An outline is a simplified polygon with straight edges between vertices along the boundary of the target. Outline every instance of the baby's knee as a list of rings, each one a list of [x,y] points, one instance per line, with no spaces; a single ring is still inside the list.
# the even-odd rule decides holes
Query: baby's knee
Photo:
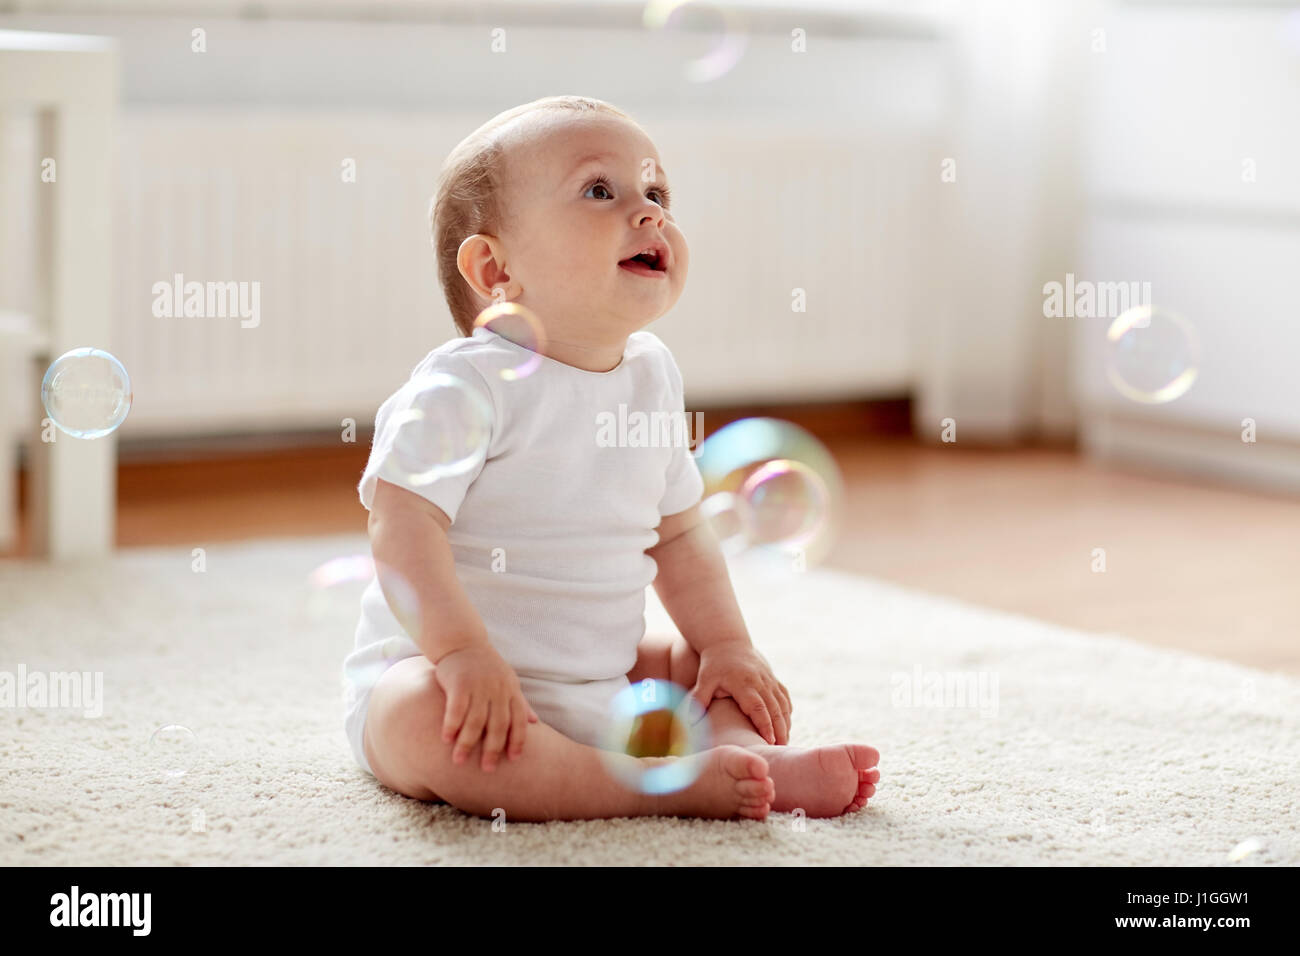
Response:
[[[434,665],[422,656],[405,659],[392,666],[384,676],[392,680],[394,692],[383,696],[393,702],[392,729],[406,738],[432,736],[440,739],[447,698],[435,675]],[[380,696],[378,684],[375,696]]]
[[[420,792],[428,789],[437,763],[450,760],[451,744],[442,741],[442,728],[446,705],[446,695],[434,676],[433,667],[424,657],[412,657],[396,663],[383,674],[372,692],[367,714],[363,739],[367,758],[380,781],[400,792],[423,799],[431,799]]]
[[[670,651],[670,668],[671,680],[678,685],[688,689],[693,686],[698,675],[700,655],[683,637],[677,636],[673,642]]]
[[[634,683],[644,679],[663,680],[671,680],[672,658],[676,652],[676,644],[682,638],[666,633],[647,633],[638,644],[636,664],[626,676],[629,681]]]

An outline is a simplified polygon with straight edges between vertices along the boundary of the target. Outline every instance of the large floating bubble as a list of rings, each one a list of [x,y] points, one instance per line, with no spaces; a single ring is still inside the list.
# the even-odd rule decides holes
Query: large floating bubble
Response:
[[[610,773],[630,789],[649,794],[665,794],[683,789],[695,781],[703,767],[703,760],[695,758],[712,746],[707,716],[696,700],[682,687],[667,681],[647,679],[630,685],[618,693],[611,703],[605,731],[601,741],[601,752]],[[630,761],[620,757],[650,758],[680,758],[658,761]]]
[[[643,22],[648,30],[687,34],[708,30],[718,33],[708,52],[702,56],[686,63],[683,70],[684,75],[690,82],[703,83],[713,81],[727,74],[742,58],[748,43],[745,23],[742,14],[731,6],[687,0],[650,0],[643,12]]]
[[[474,328],[485,327],[533,353],[517,366],[500,369],[499,374],[504,381],[515,381],[529,376],[539,367],[546,352],[547,341],[544,327],[534,312],[526,307],[514,302],[502,302],[485,308],[475,319]]]
[[[838,467],[826,447],[807,431],[789,422],[771,418],[749,418],[733,422],[706,438],[700,447],[697,462],[705,483],[702,511],[726,552],[753,554],[790,564],[789,558],[796,556],[801,567],[821,562],[833,545],[834,531],[841,506],[843,485]]]
[[[95,439],[111,433],[121,425],[129,413],[133,398],[131,381],[124,366],[113,354],[100,349],[86,347],[71,350],[58,357],[49,367],[43,378],[41,389],[42,402],[51,421],[67,434],[84,439]]]
[[[486,455],[491,433],[493,413],[488,399],[462,379],[448,373],[436,372],[421,375],[407,384],[414,392],[409,406],[395,413],[389,425],[394,431],[391,448],[380,469],[380,476],[397,484],[426,485],[443,478],[459,475],[477,466]]]
[[[1200,362],[1200,347],[1196,333],[1188,320],[1176,313],[1153,306],[1140,306],[1125,311],[1113,321],[1107,332],[1107,373],[1114,387],[1127,398],[1145,404],[1158,404],[1170,402],[1185,394],[1196,380]]]

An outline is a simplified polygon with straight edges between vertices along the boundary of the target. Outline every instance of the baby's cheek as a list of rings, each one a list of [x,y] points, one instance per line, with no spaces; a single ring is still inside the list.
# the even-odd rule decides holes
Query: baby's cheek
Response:
[[[675,246],[673,250],[674,270],[677,274],[677,278],[679,282],[684,281],[688,273],[690,261],[690,256],[688,247],[683,239],[678,246]]]

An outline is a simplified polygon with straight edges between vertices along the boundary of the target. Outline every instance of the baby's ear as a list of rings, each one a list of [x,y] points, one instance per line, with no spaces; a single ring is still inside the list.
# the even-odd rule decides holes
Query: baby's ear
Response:
[[[502,253],[499,238],[485,234],[477,233],[463,240],[458,250],[457,259],[458,269],[476,295],[483,299],[482,308],[495,303],[493,289],[501,288],[503,299],[509,299],[514,291],[511,278],[502,266]]]

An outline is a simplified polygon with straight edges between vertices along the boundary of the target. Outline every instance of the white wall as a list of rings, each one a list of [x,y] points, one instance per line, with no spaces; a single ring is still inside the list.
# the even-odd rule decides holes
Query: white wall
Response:
[[[1106,384],[1103,342],[1106,320],[1077,321],[1078,359],[1075,370],[1086,445],[1097,455],[1295,489],[1300,488],[1300,312],[1293,286],[1300,271],[1300,38],[1300,11],[1268,6],[1115,5],[1106,10],[1107,51],[1092,60],[1086,162],[1088,194],[1079,272],[1111,280],[1134,278],[1152,282],[1152,301],[1187,316],[1203,348],[1198,377],[1187,394],[1163,406],[1127,402]],[[1256,423],[1256,443],[1241,442],[1242,421],[1248,417]]]
[[[435,289],[427,239],[410,232],[410,255],[377,253],[371,240],[354,249],[331,228],[359,214],[320,186],[346,154],[393,172],[411,198],[406,207],[389,191],[368,215],[390,220],[394,237],[421,225],[438,165],[454,140],[503,108],[549,93],[579,92],[610,100],[635,115],[656,138],[674,178],[678,215],[692,246],[692,276],[680,304],[654,329],[676,347],[692,400],[715,403],[893,396],[914,387],[912,329],[926,315],[925,246],[932,227],[918,210],[947,90],[937,31],[923,24],[803,10],[796,16],[758,11],[750,18],[744,57],[715,83],[690,83],[680,68],[708,48],[708,37],[681,32],[647,33],[633,8],[625,28],[589,26],[575,4],[566,23],[548,28],[526,17],[450,23],[227,19],[207,17],[0,17],[4,26],[111,34],[120,40],[124,68],[119,181],[119,327],[127,365],[164,371],[176,387],[139,391],[136,408],[121,435],[176,427],[167,416],[183,416],[194,428],[218,428],[261,407],[264,427],[305,426],[314,409],[323,425],[390,391],[348,379],[320,399],[322,372],[308,387],[281,381],[288,395],[258,394],[248,383],[277,384],[250,356],[238,385],[204,378],[219,359],[289,342],[270,325],[220,342],[175,324],[162,329],[146,310],[153,281],[244,262],[238,278],[286,277],[265,295],[299,311],[292,318],[318,361],[339,350],[319,347],[320,310],[351,299],[387,268],[386,283],[360,321],[376,328],[366,359],[389,361],[386,383],[453,332]],[[281,242],[244,231],[267,218],[243,214],[250,201],[271,215],[264,187],[288,181],[289,207],[309,205],[317,214]],[[302,270],[323,242],[344,252],[315,283]],[[808,53],[791,52],[792,23],[807,31]],[[793,287],[807,289],[808,313],[790,311]],[[207,53],[191,52],[191,29],[206,29]],[[493,54],[491,29],[506,28],[506,52]],[[357,281],[334,295],[343,269]],[[18,253],[26,252],[22,234],[9,235]],[[225,398],[204,401],[205,389]]]
[[[1016,438],[1038,432],[1069,433],[1073,410],[1068,384],[1068,328],[1041,319],[1041,285],[1075,263],[1082,62],[1098,3],[1041,3],[1036,0],[954,0],[916,5],[835,3],[830,10],[749,3],[747,53],[731,74],[711,84],[690,84],[676,67],[708,46],[701,36],[651,37],[639,26],[640,4],[564,4],[577,20],[548,28],[537,4],[456,7],[456,22],[233,19],[203,14],[111,17],[20,14],[0,17],[6,27],[113,34],[122,43],[124,108],[243,109],[445,112],[488,115],[519,102],[553,92],[581,92],[618,102],[653,129],[656,121],[743,122],[785,135],[797,151],[801,125],[817,124],[888,143],[903,159],[865,155],[859,175],[874,177],[867,191],[858,183],[825,182],[832,195],[884,196],[911,214],[915,229],[897,230],[870,207],[842,210],[875,262],[904,262],[915,277],[905,298],[885,298],[851,262],[837,280],[868,308],[885,308],[902,333],[908,360],[898,386],[917,392],[917,431],[933,441],[943,417],[956,418],[963,440]],[[788,35],[792,21],[809,31],[809,54],[792,58]],[[487,50],[488,32],[500,24],[508,30],[509,54],[493,57]],[[817,222],[798,222],[809,256],[819,256]],[[198,24],[208,31],[208,54],[190,52],[190,31]],[[940,180],[943,159],[956,160],[957,182]],[[402,16],[403,4],[384,3],[384,15]],[[291,5],[269,0],[258,8],[274,13]],[[708,201],[709,185],[699,182],[700,201]],[[779,399],[780,380],[766,386]],[[715,235],[715,255],[727,251]]]

